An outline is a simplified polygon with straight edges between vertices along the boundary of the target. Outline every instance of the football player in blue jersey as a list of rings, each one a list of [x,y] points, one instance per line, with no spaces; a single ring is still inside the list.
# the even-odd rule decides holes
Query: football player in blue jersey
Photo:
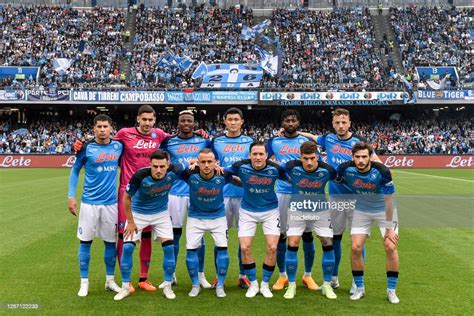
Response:
[[[214,153],[208,148],[201,150],[198,156],[197,168],[193,170],[187,170],[181,177],[190,185],[190,204],[186,227],[186,245],[187,251],[186,260],[187,268],[192,281],[192,288],[188,295],[192,297],[198,296],[200,292],[200,284],[198,276],[198,260],[197,249],[201,245],[201,241],[205,232],[210,232],[213,237],[217,254],[215,260],[218,281],[216,285],[216,293],[217,297],[225,297],[224,284],[227,273],[229,262],[229,258],[227,248],[227,221],[225,216],[224,197],[224,191],[225,185],[229,184],[233,179],[232,175],[227,172],[220,174],[216,174],[216,161]]]
[[[311,138],[327,152],[326,160],[328,164],[334,168],[343,163],[352,160],[352,148],[354,144],[360,141],[366,141],[366,138],[350,131],[351,125],[350,114],[348,110],[340,108],[336,108],[332,114],[332,124],[334,131],[320,136],[299,132],[300,134]],[[341,243],[343,234],[347,226],[351,227],[353,212],[350,208],[342,211],[336,210],[331,210],[331,220],[334,234],[333,241],[335,257],[335,265],[331,282],[331,286],[335,289],[339,287],[338,271],[342,253]],[[338,195],[350,194],[351,190],[343,183],[330,182],[328,187],[330,198],[336,202]],[[376,154],[371,153],[371,160],[380,162]],[[349,293],[353,294],[356,288],[354,280]],[[365,259],[365,247],[362,254]]]
[[[102,238],[105,246],[104,259],[106,267],[106,279],[105,288],[117,292],[121,290],[114,280],[114,274],[116,258],[116,236],[118,215],[116,185],[119,159],[122,153],[123,147],[121,143],[111,139],[112,125],[112,120],[108,115],[100,114],[94,118],[94,140],[85,144],[83,150],[77,154],[75,162],[71,170],[69,184],[69,194],[68,209],[73,215],[77,216],[77,206],[75,195],[80,171],[84,166],[85,172],[85,177],[78,224],[77,237],[80,241],[78,254],[81,282],[78,296],[84,297],[88,295],[89,283],[89,268],[91,245],[95,236]]]
[[[398,243],[398,224],[397,211],[394,206],[393,195],[395,191],[390,171],[384,164],[369,160],[373,150],[370,145],[365,142],[357,142],[352,149],[352,161],[341,164],[337,169],[339,175],[355,196],[356,201],[351,230],[352,245],[351,250],[351,261],[353,277],[357,287],[355,292],[350,296],[350,300],[358,300],[365,296],[364,275],[364,261],[362,257],[362,250],[366,241],[370,234],[373,223],[377,221],[384,240],[384,246],[386,254],[387,296],[390,303],[395,304],[400,303],[395,291],[398,279],[399,269],[399,259],[397,247]]]
[[[288,180],[286,173],[279,165],[269,160],[265,144],[257,141],[250,145],[250,159],[243,160],[235,163],[228,169],[232,174],[238,176],[241,180],[244,191],[239,216],[238,233],[242,256],[243,265],[251,284],[246,293],[246,297],[251,298],[260,292],[264,297],[269,298],[274,297],[268,285],[274,270],[276,262],[276,253],[280,232],[280,214],[278,208],[278,200],[275,191],[275,184],[277,180]],[[263,232],[265,236],[266,246],[266,256],[263,265],[263,279],[259,287],[256,277],[256,268],[255,261],[252,254],[252,243],[258,223],[262,223]]]
[[[289,282],[288,288],[283,297],[290,299],[294,298],[296,291],[296,275],[298,264],[298,258],[297,253],[301,238],[305,231],[314,231],[321,241],[323,253],[322,258],[322,267],[324,282],[321,287],[323,295],[330,299],[337,298],[330,284],[335,261],[333,247],[333,234],[330,217],[330,209],[327,204],[324,190],[328,182],[336,180],[337,176],[336,170],[327,164],[318,160],[317,145],[311,141],[307,141],[302,144],[300,148],[301,155],[299,160],[292,160],[282,165],[286,171],[291,180],[293,197],[290,202],[289,217],[288,221],[289,227],[287,232],[288,240],[288,249],[286,253],[286,265]],[[317,206],[308,207],[302,210],[302,203],[307,203],[312,201],[314,206],[318,202]]]
[[[226,128],[225,134],[216,137],[212,140],[210,148],[212,149],[221,167],[228,168],[234,163],[249,157],[249,148],[254,139],[248,136],[242,134],[241,130],[244,122],[242,110],[236,108],[229,108],[225,113],[223,117]],[[237,227],[239,211],[243,193],[243,189],[230,183],[224,187],[224,202],[228,228]],[[250,282],[246,276],[242,263],[240,245],[238,250],[239,266],[239,273],[238,286],[242,288],[246,289],[250,286]],[[213,284],[217,284],[217,276]]]
[[[202,137],[194,133],[195,122],[193,112],[189,111],[183,111],[179,113],[178,124],[178,134],[167,139],[161,144],[160,148],[166,151],[170,154],[170,160],[172,164],[182,163],[197,159],[199,152],[204,148],[208,148],[210,144],[210,140]],[[185,182],[180,180],[175,183],[171,189],[169,197],[169,204],[168,208],[171,215],[173,225],[174,245],[174,254],[176,263],[179,253],[180,240],[182,233],[182,228],[184,224],[185,215],[189,205],[189,185]],[[199,277],[200,285],[204,288],[210,288],[211,284],[206,280],[204,272],[204,262],[205,246],[203,239],[203,244],[198,248],[199,266]],[[173,284],[177,283],[176,275],[173,275]],[[164,282],[158,287],[163,288]]]
[[[299,111],[291,110],[287,110],[282,113],[281,119],[282,123],[283,135],[276,137],[270,139],[267,144],[269,157],[274,159],[277,163],[284,163],[288,161],[300,158],[300,148],[301,144],[309,140],[308,137],[298,134],[300,119]],[[288,207],[291,196],[292,188],[291,184],[281,181],[277,181],[277,186],[278,206],[280,214],[281,224],[281,233],[278,245],[277,258],[277,262],[280,273],[278,280],[273,286],[273,290],[282,290],[288,283],[288,278],[286,272],[285,256],[286,250],[286,239]],[[302,237],[305,262],[305,271],[302,281],[305,286],[312,290],[317,290],[320,288],[313,279],[311,275],[312,267],[314,262],[315,252],[313,237],[311,231],[305,231]]]
[[[140,240],[143,229],[149,226],[152,227],[155,238],[160,241],[163,249],[163,258],[164,280],[163,292],[166,298],[173,299],[176,297],[171,287],[172,279],[175,269],[175,264],[173,240],[173,229],[169,211],[168,210],[168,195],[172,186],[184,171],[184,166],[181,164],[170,164],[168,153],[162,150],[157,150],[150,155],[150,167],[146,167],[138,170],[132,177],[127,187],[124,197],[124,207],[127,220],[124,232],[124,243],[120,269],[122,276],[122,288],[118,294],[114,297],[114,300],[121,300],[130,295],[130,276],[133,265],[133,254],[135,247],[135,242]]]

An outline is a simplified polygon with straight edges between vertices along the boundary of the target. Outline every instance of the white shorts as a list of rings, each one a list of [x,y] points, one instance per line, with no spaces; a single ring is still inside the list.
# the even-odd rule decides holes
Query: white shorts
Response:
[[[292,218],[293,214],[290,214],[289,222],[290,222],[289,228],[287,232],[287,236],[302,236],[304,232],[309,232],[314,231],[318,236],[323,237],[333,237],[333,231],[331,227],[331,213],[328,209],[327,211],[306,213],[299,212],[298,217],[299,215],[306,216],[311,216],[311,220],[307,220],[295,218]]]
[[[173,240],[173,229],[170,216],[169,211],[165,211],[157,214],[152,214],[148,215],[132,212],[134,221],[137,228],[137,233],[134,233],[133,236],[129,236],[123,241],[136,241],[141,239],[141,234],[144,228],[151,226],[154,233],[154,239],[162,238],[169,239]],[[128,220],[125,225],[125,229],[128,224]]]
[[[363,212],[355,210],[351,230],[351,234],[365,234],[370,236],[370,233],[374,222],[378,223],[382,236],[386,235],[385,234],[386,226],[386,216],[384,211],[375,213]],[[394,230],[398,236],[398,228],[399,230],[397,209],[394,207],[393,214]]]
[[[292,194],[282,193],[276,193],[278,200],[278,208],[280,215],[280,232],[281,234],[285,234],[287,232],[288,228],[288,222],[287,218],[288,214],[288,209]]]
[[[116,237],[118,218],[118,209],[117,204],[107,205],[94,205],[83,203],[81,203],[78,223],[77,238],[82,241],[92,241],[96,236],[107,242],[116,242]]]
[[[210,232],[215,244],[215,247],[227,247],[227,221],[225,217],[221,217],[216,219],[200,219],[188,217],[186,228],[186,249],[196,249],[201,246],[201,241],[205,232]]]
[[[240,197],[224,197],[225,211],[226,216],[227,220],[227,224],[228,228],[236,227],[238,226],[239,218],[239,212],[242,198]]]
[[[262,223],[262,226],[264,235],[273,235],[280,236],[280,220],[279,213],[278,209],[274,209],[266,212],[252,212],[245,210],[241,208],[239,214],[238,237],[254,237],[258,223]]]
[[[184,225],[185,216],[189,206],[189,197],[185,196],[169,195],[168,207],[171,217],[173,228],[182,228]]]
[[[351,228],[353,217],[354,210],[350,209],[341,210],[333,209],[331,211],[331,221],[333,233],[335,235],[342,235],[345,230],[348,225],[350,230]],[[338,200],[334,196],[330,196],[330,202],[337,201]],[[342,201],[346,200],[347,199],[342,199]]]

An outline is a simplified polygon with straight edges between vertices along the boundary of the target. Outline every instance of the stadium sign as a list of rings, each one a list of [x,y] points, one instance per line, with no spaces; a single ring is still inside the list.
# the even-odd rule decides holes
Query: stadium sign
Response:
[[[474,155],[459,155],[455,156],[449,155],[388,155],[379,157],[386,166],[396,169],[422,168],[457,169],[470,169],[474,168]],[[38,154],[28,155],[18,155],[0,155],[0,168],[71,168],[76,160],[75,155],[42,155]]]
[[[164,92],[156,91],[86,91],[71,91],[71,96],[70,101],[77,102],[99,102],[128,103],[139,103],[143,102],[152,103],[164,103],[165,99],[165,95]]]
[[[26,93],[26,100],[31,101],[68,101],[70,97],[69,95],[71,91],[67,90],[62,90],[51,89],[47,90],[27,90]]]
[[[333,92],[329,91],[327,92],[261,92],[259,98],[260,101],[264,104],[269,103],[274,105],[291,106],[336,105],[387,105],[395,103],[395,102],[402,103],[404,99],[404,92],[394,92],[390,91],[386,92]]]
[[[417,91],[417,103],[425,104],[442,103],[474,103],[474,90],[469,90],[425,90],[421,90]]]

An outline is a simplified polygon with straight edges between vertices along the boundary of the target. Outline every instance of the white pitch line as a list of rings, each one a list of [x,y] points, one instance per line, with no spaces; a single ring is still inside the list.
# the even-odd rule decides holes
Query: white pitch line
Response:
[[[413,172],[399,170],[395,170],[396,173],[400,172],[401,173],[405,173],[419,176],[423,176],[428,177],[445,179],[457,181],[472,183],[474,183],[474,180],[462,179],[450,177],[440,176],[425,174],[424,174]]]

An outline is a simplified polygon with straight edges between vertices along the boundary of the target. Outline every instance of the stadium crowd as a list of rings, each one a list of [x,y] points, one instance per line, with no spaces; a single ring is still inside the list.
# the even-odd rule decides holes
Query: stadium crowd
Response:
[[[0,9],[0,65],[5,66],[36,66],[41,68],[38,78],[28,77],[23,80],[9,79],[1,82],[1,85],[22,88],[57,86],[68,88],[78,88],[99,87],[119,80],[120,58],[124,52],[122,34],[125,24],[126,11],[118,9],[98,8],[80,11],[70,8],[54,6],[19,6],[7,5]],[[54,58],[65,58],[74,60],[70,68],[61,74],[55,71],[53,67]]]
[[[451,81],[449,85],[454,87],[474,81],[473,75],[474,71],[473,61],[474,55],[473,40],[470,32],[472,28],[474,11],[470,8],[460,9],[445,9],[434,7],[420,7],[413,6],[402,9],[390,8],[390,19],[399,45],[403,64],[411,79],[415,75],[415,66],[454,66],[458,69],[460,82]],[[418,82],[430,78],[416,78]]]
[[[379,154],[474,154],[474,132],[471,120],[462,118],[437,120],[433,118],[427,119],[410,119],[397,121],[385,120],[380,120],[376,123],[362,122],[353,123],[353,130],[360,135],[366,137]],[[26,125],[11,124],[12,120],[4,116],[0,122],[0,154],[18,153],[23,154],[37,153],[48,154],[65,154],[74,153],[72,148],[76,138],[85,138],[92,137],[93,133],[90,121],[80,120],[67,120],[41,119]],[[272,137],[277,136],[280,125],[276,122],[249,117],[243,129],[243,133],[259,140],[265,141]],[[196,115],[197,126],[207,131],[211,137],[218,135],[224,131],[224,126],[216,120],[210,120],[204,116]],[[331,131],[330,122],[316,123],[310,123],[302,121],[301,130],[320,135]],[[177,134],[176,118],[172,116],[161,116],[157,125],[170,134]],[[124,121],[119,121],[115,129],[130,125]]]

